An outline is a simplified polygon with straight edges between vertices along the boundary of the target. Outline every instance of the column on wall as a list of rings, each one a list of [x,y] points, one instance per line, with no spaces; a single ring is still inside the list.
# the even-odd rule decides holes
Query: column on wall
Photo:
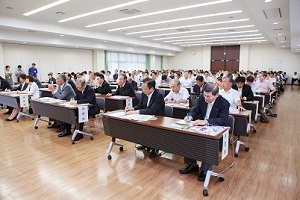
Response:
[[[242,70],[246,71],[251,69],[252,71],[253,69],[252,70],[250,65],[249,67],[249,44],[242,44],[244,45],[240,45],[240,56],[239,69]]]
[[[211,46],[204,46],[202,52],[203,50],[202,56],[203,54],[203,58],[202,61],[203,59],[202,67],[203,65],[203,70],[210,70],[210,66],[211,54]]]
[[[3,49],[2,42],[0,42],[0,66],[2,66],[0,70],[0,74],[3,78],[4,76],[4,62]]]
[[[149,71],[150,71],[150,55],[147,54],[146,57],[146,70]]]
[[[105,62],[106,58],[106,52],[104,50],[94,49],[93,52],[93,71],[98,72],[102,70],[108,71],[107,70],[107,66]]]

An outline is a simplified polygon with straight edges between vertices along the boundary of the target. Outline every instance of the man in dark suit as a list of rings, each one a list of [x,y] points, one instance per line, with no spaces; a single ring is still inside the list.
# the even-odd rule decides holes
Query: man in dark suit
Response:
[[[95,93],[106,94],[110,93],[112,92],[110,86],[106,80],[105,79],[103,74],[97,73],[96,76],[97,84],[94,89]]]
[[[200,76],[200,75],[196,77],[196,83],[193,87],[193,93],[198,94],[203,93],[203,88],[206,83],[204,80],[203,76]]]
[[[142,90],[143,92],[141,97],[141,101],[133,108],[125,108],[125,111],[127,115],[132,114],[140,114],[153,115],[157,115],[164,116],[165,114],[165,104],[163,95],[156,89],[155,88],[155,82],[154,80],[149,78],[145,78],[142,82]],[[151,148],[147,148],[150,151],[150,158],[157,156],[157,152],[156,150]],[[144,149],[147,147],[143,146],[144,145],[138,147],[139,150]]]
[[[65,75],[66,77],[67,83],[70,84],[74,91],[78,90],[77,89],[75,84],[73,80],[72,81],[72,77],[70,73],[66,73]]]
[[[252,91],[251,86],[250,86],[246,84],[245,83],[246,79],[243,77],[237,77],[235,80],[236,84],[232,86],[232,88],[238,91],[241,99],[241,101],[250,101],[254,100],[254,96]]]
[[[118,80],[118,87],[116,91],[111,94],[108,93],[107,96],[116,95],[127,96],[134,97],[133,104],[133,105],[137,105],[137,99],[135,93],[135,92],[132,86],[127,80],[127,76],[124,74],[120,74]]]
[[[66,82],[66,76],[63,74],[59,74],[56,79],[57,87],[55,88],[53,84],[48,85],[48,89],[52,92],[52,96],[57,99],[65,100],[69,101],[70,99],[75,97],[75,92],[71,86],[71,85]],[[62,124],[57,121],[55,119],[53,124],[48,126],[47,128],[54,128],[58,127],[58,124]],[[60,132],[64,130],[64,126],[63,125],[56,131]]]
[[[229,107],[230,105],[228,101],[219,95],[219,90],[218,86],[213,83],[207,83],[204,87],[203,94],[199,96],[199,99],[196,106],[193,108],[189,114],[189,119],[185,118],[186,121],[190,121],[194,120],[196,121],[191,122],[194,126],[215,125],[222,126],[226,125],[228,119],[229,113]],[[193,171],[198,171],[199,169],[198,164],[197,166],[196,160],[188,159],[190,158],[185,158],[185,163],[188,164],[187,167],[179,170],[180,174],[187,174]],[[212,165],[209,163],[202,162],[201,169],[198,179],[200,182],[205,180],[207,170],[212,169]],[[200,120],[196,119],[200,116]]]
[[[20,74],[18,77],[18,79],[20,83],[18,87],[10,89],[12,90],[10,91],[23,91],[27,88],[28,84],[24,81],[26,81],[26,74]],[[8,106],[7,107],[8,111],[3,114],[11,114],[13,110],[13,108]]]
[[[56,84],[56,80],[53,76],[53,73],[51,72],[49,73],[48,74],[48,79],[47,83],[50,84]]]
[[[74,93],[76,93],[75,100],[70,100],[70,104],[74,105],[81,104],[90,104],[88,112],[88,116],[93,116],[99,113],[100,111],[100,107],[99,109],[96,103],[96,98],[94,90],[91,86],[87,85],[85,79],[83,78],[76,80],[76,85],[77,91]],[[63,136],[71,135],[71,124],[67,124],[66,126],[66,130],[62,133],[57,136],[61,137],[65,137]],[[83,135],[81,134],[77,134],[74,140],[76,141],[82,139],[83,137]],[[79,130],[82,131],[84,123],[81,123],[79,126]]]
[[[1,91],[10,90],[11,89],[11,85],[9,83],[5,78],[4,80],[2,76],[0,76],[0,89]]]

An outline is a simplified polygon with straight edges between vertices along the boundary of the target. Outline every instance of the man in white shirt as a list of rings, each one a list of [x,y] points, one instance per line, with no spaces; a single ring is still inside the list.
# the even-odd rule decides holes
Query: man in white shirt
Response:
[[[237,90],[235,90],[232,88],[233,80],[231,77],[226,76],[222,78],[222,88],[224,88],[220,91],[220,95],[223,97],[230,103],[229,112],[236,112],[238,107],[239,112],[240,111],[244,111],[246,109],[242,107],[242,106],[239,94]]]
[[[171,86],[171,90],[169,94],[165,97],[165,103],[187,103],[188,101],[189,96],[190,96],[187,89],[182,87],[181,88],[181,84],[179,80],[173,80]]]
[[[294,76],[293,74],[292,79],[291,85],[295,84],[293,83],[296,82],[298,80],[299,83],[299,79],[297,73],[298,72],[294,72]]]
[[[152,79],[155,80],[155,87],[158,88],[161,84],[161,80],[158,76],[157,72],[153,71],[152,74]]]
[[[256,92],[259,93],[270,93],[272,95],[276,90],[274,86],[267,80],[266,81],[267,75],[266,73],[259,75],[259,79],[256,83]]]
[[[182,77],[180,81],[181,81],[182,85],[182,87],[187,88],[191,88],[192,86],[192,79],[189,78],[189,76],[188,72],[184,72],[184,76]]]

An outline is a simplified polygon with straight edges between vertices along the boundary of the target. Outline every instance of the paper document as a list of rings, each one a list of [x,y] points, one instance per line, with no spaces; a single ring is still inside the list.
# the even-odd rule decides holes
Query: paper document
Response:
[[[132,115],[126,115],[121,118],[134,120],[141,121],[146,121],[150,120],[155,116],[149,115],[134,114]]]
[[[194,130],[199,133],[203,134],[212,135],[210,136],[215,136],[223,130],[224,130],[224,127],[222,126],[209,126],[197,127],[198,126],[194,127]]]
[[[119,111],[121,112],[112,112],[106,113],[107,115],[117,117],[121,117],[125,115],[125,112],[123,111]]]
[[[188,123],[183,120],[180,120],[176,122],[176,124],[183,125],[187,125]]]

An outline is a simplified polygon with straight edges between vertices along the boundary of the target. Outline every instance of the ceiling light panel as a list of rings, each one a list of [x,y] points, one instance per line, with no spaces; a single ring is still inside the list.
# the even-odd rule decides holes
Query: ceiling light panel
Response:
[[[135,1],[130,1],[126,3],[120,4],[113,6],[101,9],[96,10],[91,12],[89,12],[82,14],[74,16],[69,18],[63,19],[59,21],[57,21],[61,23],[65,22],[81,18],[97,14],[105,12],[116,9],[121,8],[132,5],[145,2],[150,0],[137,0]]]
[[[197,24],[182,26],[167,28],[160,29],[156,29],[141,31],[136,32],[126,33],[126,35],[132,35],[144,33],[155,32],[168,30],[172,30],[185,28],[189,28],[202,26],[217,25],[219,24],[234,23],[247,21],[250,19],[240,19],[238,20],[231,20],[225,21],[213,22],[209,23]]]
[[[173,39],[186,38],[200,37],[204,36],[208,36],[223,35],[229,35],[234,34],[249,33],[258,32],[258,30],[249,30],[245,31],[241,31],[229,32],[224,32],[210,33],[206,34],[192,35],[182,36],[166,37],[152,39],[157,41]]]
[[[211,14],[205,15],[195,16],[191,17],[181,18],[169,20],[155,22],[142,24],[131,26],[124,27],[108,30],[109,32],[128,29],[143,27],[154,25],[169,23],[183,21],[191,20],[196,19],[212,17],[218,16],[229,15],[240,13],[242,12],[241,10],[237,10],[237,11],[224,12]]]
[[[26,16],[29,16],[37,13],[51,8],[59,5],[70,1],[71,0],[60,0],[56,1],[52,3],[46,5],[31,11],[27,12],[22,15]]]
[[[233,29],[250,28],[254,27],[254,25],[247,25],[243,26],[239,26],[223,27],[219,28],[205,29],[191,31],[181,32],[166,33],[153,35],[149,35],[141,36],[141,38],[146,38],[162,36],[173,35],[177,35],[189,33],[204,32],[213,31],[222,30]]]
[[[210,40],[204,40],[187,42],[181,42],[171,43],[176,45],[181,44],[188,44],[203,43],[213,42],[217,42],[221,41],[219,42],[234,41],[240,41],[247,40],[245,41],[252,40],[264,39],[264,37],[254,37],[252,38],[234,38],[230,39],[226,38],[222,39]]]
[[[228,2],[230,2],[233,0],[220,0],[216,1],[206,2],[204,3],[191,5],[187,6],[179,7],[171,9],[163,10],[150,13],[147,13],[139,15],[129,17],[121,18],[113,20],[103,22],[94,24],[87,25],[86,27],[88,28],[102,25],[114,23],[134,19],[146,17],[156,15],[168,13],[185,10],[197,8],[202,7],[215,5]]]

